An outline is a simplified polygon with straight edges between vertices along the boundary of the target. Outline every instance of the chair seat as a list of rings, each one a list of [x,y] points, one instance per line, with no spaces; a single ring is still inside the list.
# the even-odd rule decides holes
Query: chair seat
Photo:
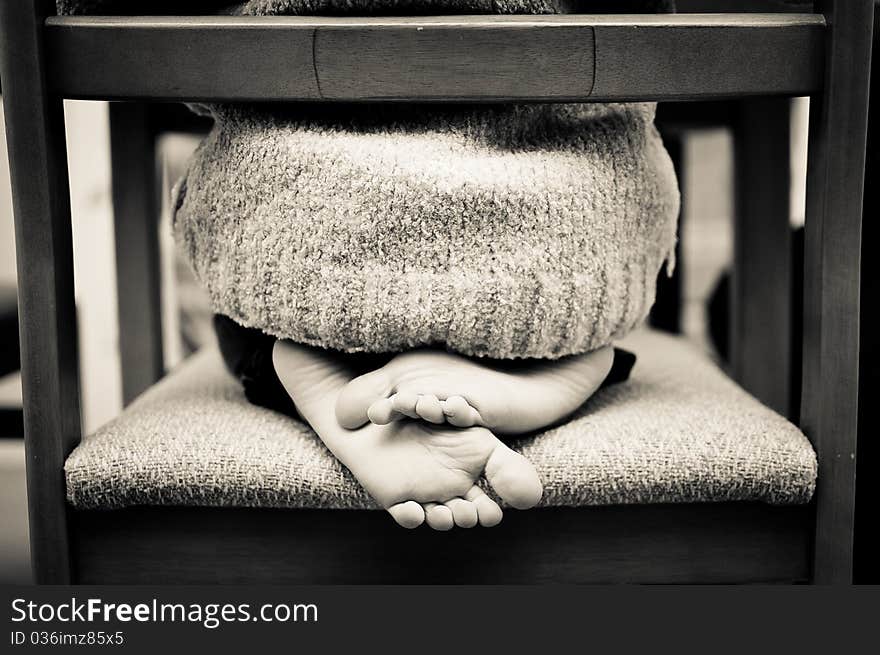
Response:
[[[639,356],[629,381],[598,392],[565,425],[517,440],[513,446],[534,463],[545,485],[542,506],[569,506],[732,501],[761,501],[773,504],[808,503],[814,491],[817,467],[815,454],[808,440],[796,427],[744,392],[695,347],[682,339],[643,329],[620,343]],[[248,403],[238,383],[225,370],[218,351],[210,347],[193,356],[124,411],[121,416],[82,441],[65,465],[68,502],[80,509],[117,508],[134,505],[179,505],[354,509],[376,508],[372,500],[304,423]]]

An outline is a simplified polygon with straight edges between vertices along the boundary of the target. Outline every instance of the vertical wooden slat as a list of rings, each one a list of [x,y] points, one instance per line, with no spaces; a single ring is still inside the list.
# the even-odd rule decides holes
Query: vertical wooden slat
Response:
[[[70,563],[63,466],[66,456],[80,437],[79,393],[69,192],[62,99],[48,95],[45,74],[43,40],[43,18],[56,12],[54,0],[0,2],[3,95],[12,183],[18,265],[19,303],[31,550],[36,582],[62,584],[70,581]]]
[[[164,371],[162,341],[158,223],[158,194],[156,181],[155,136],[149,120],[148,106],[140,103],[110,103],[110,124],[113,204],[115,233],[120,355],[124,405],[128,403],[163,376]]]
[[[814,577],[817,583],[847,584],[852,580],[854,509],[858,395],[860,247],[873,4],[871,0],[821,0],[816,9],[825,13],[830,29],[826,45],[825,91],[811,99],[806,218],[802,427],[813,443],[819,456]]]
[[[741,385],[765,404],[784,415],[790,415],[791,339],[791,231],[789,223],[790,153],[790,100],[786,98],[758,98],[740,101],[734,122],[735,212],[733,273],[732,278],[730,340],[732,374]]]

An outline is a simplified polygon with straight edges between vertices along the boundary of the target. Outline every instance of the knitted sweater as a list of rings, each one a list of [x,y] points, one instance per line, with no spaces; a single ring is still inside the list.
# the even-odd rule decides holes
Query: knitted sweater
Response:
[[[642,322],[653,303],[656,276],[674,247],[679,197],[673,168],[653,123],[653,104],[425,105],[290,105],[208,105],[217,122],[176,189],[174,234],[211,298],[214,311],[277,337],[345,351],[389,352],[436,344],[471,356],[556,358],[605,346]],[[251,0],[232,9],[240,13],[403,13],[440,7],[450,13],[483,10],[499,13],[548,13],[567,9],[568,0]]]
[[[673,167],[653,125],[654,105],[566,105],[508,106],[374,106],[214,107],[216,126],[195,155],[175,201],[174,231],[197,275],[208,290],[215,310],[246,326],[294,341],[349,351],[399,351],[437,343],[470,356],[554,358],[601,347],[624,335],[643,320],[653,301],[656,275],[674,247],[678,197]]]

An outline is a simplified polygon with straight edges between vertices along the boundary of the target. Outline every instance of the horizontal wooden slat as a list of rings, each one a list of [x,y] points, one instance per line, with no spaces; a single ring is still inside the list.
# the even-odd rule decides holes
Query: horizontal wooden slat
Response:
[[[68,98],[187,100],[637,100],[696,99],[748,94],[806,95],[821,88],[825,22],[822,16],[807,14],[718,14],[658,16],[468,16],[367,18],[277,17],[52,17],[45,22],[52,90]]]
[[[383,511],[181,507],[138,507],[109,511],[73,511],[73,550],[77,584],[405,584],[696,583],[794,582],[808,580],[811,520],[811,506],[776,507],[752,502],[535,509],[526,512],[506,511],[503,522],[495,528],[437,533],[426,526],[412,531],[401,530]]]

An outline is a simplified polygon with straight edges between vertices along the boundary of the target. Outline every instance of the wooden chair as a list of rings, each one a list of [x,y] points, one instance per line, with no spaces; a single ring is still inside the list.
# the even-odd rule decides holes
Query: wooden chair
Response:
[[[795,581],[846,583],[851,581],[858,397],[860,236],[872,15],[871,0],[817,2],[816,14],[629,16],[378,18],[55,17],[53,0],[0,3],[3,88],[13,183],[18,259],[28,481],[33,560],[37,582],[183,582],[632,581],[636,582]],[[745,96],[800,96],[811,96],[801,426],[819,455],[819,480],[815,501],[809,506],[779,507],[748,503],[626,506],[544,510],[516,514],[494,530],[441,534],[399,531],[378,513],[317,511],[143,507],[105,512],[70,510],[65,502],[64,460],[80,438],[71,233],[62,102],[66,98],[142,101],[197,100],[360,100],[434,99],[531,101],[701,100]],[[776,304],[791,264],[774,239],[788,219],[764,184],[753,214],[737,222],[736,347],[753,368],[764,366],[777,338],[767,321],[786,321]],[[752,105],[765,130],[782,129],[777,119],[763,120],[775,101]],[[148,379],[161,374],[160,358],[148,349],[138,362],[153,362]],[[133,297],[157,300],[156,288],[132,286]],[[527,65],[538,53],[549,66],[534,74]],[[755,157],[764,143],[755,132],[748,150]],[[113,189],[117,208],[125,206],[124,189]],[[134,193],[130,206],[150,207]],[[122,266],[154,266],[146,259]],[[155,340],[155,320],[144,334]],[[127,229],[150,230],[139,222]]]

